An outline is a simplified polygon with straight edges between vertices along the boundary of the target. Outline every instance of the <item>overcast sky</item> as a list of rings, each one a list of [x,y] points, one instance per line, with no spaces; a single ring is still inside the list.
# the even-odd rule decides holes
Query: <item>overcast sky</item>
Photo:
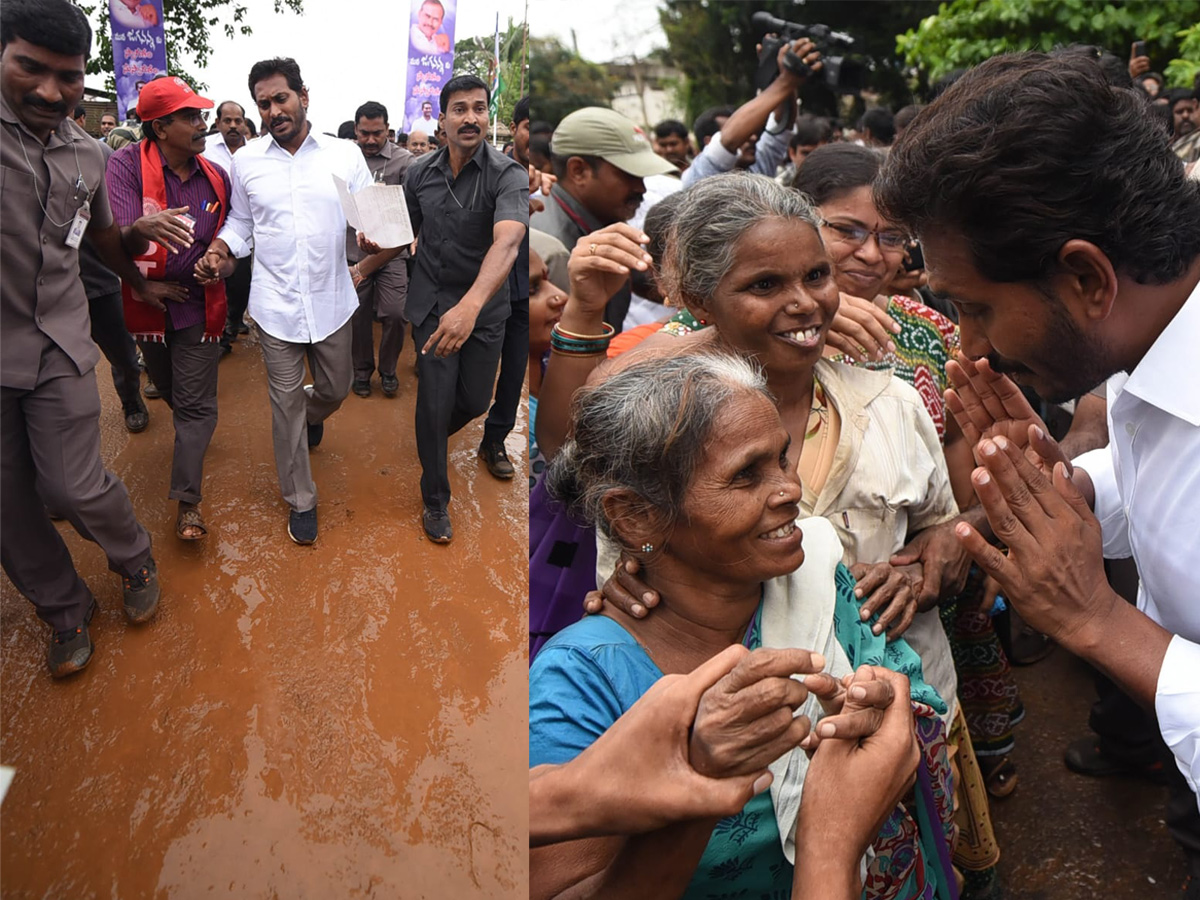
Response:
[[[666,39],[659,23],[657,0],[616,0],[602,4],[602,10],[594,3],[583,0],[529,0],[529,17],[531,34],[540,37],[557,37],[568,47],[572,45],[572,29],[581,56],[594,62],[607,62],[636,54],[641,58],[657,47],[666,47]]]
[[[411,7],[408,0],[369,0],[352,4],[349,0],[304,0],[305,14],[274,13],[272,0],[242,0],[249,9],[246,19],[254,34],[227,39],[218,27],[210,37],[214,51],[205,70],[191,69],[209,86],[202,93],[217,103],[229,98],[250,107],[247,77],[253,62],[281,55],[296,58],[310,92],[309,117],[320,130],[334,132],[342,121],[352,118],[356,107],[367,100],[376,100],[388,107],[393,126],[402,118],[406,54]],[[494,33],[496,12],[503,30],[509,17],[518,23],[524,20],[524,0],[457,0],[456,40]],[[576,6],[575,0],[554,0],[563,9]],[[103,88],[103,78],[89,78],[89,86]],[[530,3],[530,20],[532,25],[534,3]],[[107,2],[100,6],[107,16]]]

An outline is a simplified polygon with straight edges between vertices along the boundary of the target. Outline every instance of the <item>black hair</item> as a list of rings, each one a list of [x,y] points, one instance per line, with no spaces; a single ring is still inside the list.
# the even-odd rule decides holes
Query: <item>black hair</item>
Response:
[[[528,94],[518,100],[514,108],[512,118],[512,124],[515,126],[522,122],[530,119],[530,106],[531,98]]]
[[[457,93],[482,89],[485,94],[486,101],[490,106],[491,98],[490,91],[482,79],[474,75],[466,74],[456,76],[450,79],[443,87],[440,94],[440,109],[444,112],[448,107],[450,97]]]
[[[397,132],[395,139],[398,146],[407,147],[409,134],[404,132]]]
[[[1148,71],[1139,75],[1133,79],[1134,83],[1140,85],[1149,80],[1153,80],[1157,82],[1161,88],[1165,82],[1164,76],[1158,72]]]
[[[1176,104],[1181,101],[1197,99],[1195,93],[1192,89],[1180,87],[1181,88],[1174,88],[1161,92],[1160,96],[1166,97],[1168,104],[1168,108],[1173,109]]]
[[[82,56],[86,60],[90,54],[92,30],[86,16],[77,6],[64,0],[5,0],[0,7],[0,46],[6,46],[17,38],[63,56]]]
[[[258,83],[275,75],[282,75],[285,79],[289,89],[298,93],[305,89],[299,66],[293,58],[273,58],[255,63],[251,68],[248,81],[251,96],[255,97],[255,88]]]
[[[388,111],[384,105],[375,101],[368,101],[359,106],[355,113],[354,120],[355,125],[364,118],[370,119],[381,118],[387,123],[388,121]]]
[[[921,107],[914,105],[908,105],[900,109],[893,118],[893,124],[897,135],[905,129],[912,121],[920,111]]]
[[[676,136],[687,142],[689,135],[686,125],[682,121],[668,119],[659,123],[654,126],[654,133],[656,138],[663,139],[672,136]]]
[[[230,100],[220,102],[214,112],[215,117],[218,121],[222,116],[222,110],[224,106],[230,104],[238,106],[242,117],[245,118],[245,109],[241,104],[236,101]]]
[[[346,139],[353,140],[355,137],[355,122],[348,120],[340,124],[336,135],[340,139]]]
[[[531,136],[544,134],[551,135],[555,129],[549,122],[541,120],[531,121],[530,128],[530,132]]]
[[[1174,120],[1171,105],[1163,103],[1164,104],[1150,104],[1150,108],[1151,118],[1158,120],[1163,129],[1165,139],[1170,143],[1174,138]]]
[[[1105,49],[1096,45],[1078,44],[1073,44],[1055,50],[1051,53],[1051,57],[1060,57],[1065,54],[1078,54],[1096,61],[1107,82],[1114,87],[1133,88],[1133,81],[1128,71],[1128,63]]]
[[[603,160],[598,156],[578,154],[560,155],[550,152],[549,142],[547,142],[546,154],[550,159],[553,173],[560,180],[566,177],[568,159],[579,158],[589,165],[593,173],[597,172]],[[531,137],[531,151],[533,146]]]
[[[692,131],[701,150],[710,138],[720,131],[720,127],[716,121],[718,117],[727,118],[733,114],[735,110],[732,106],[716,106],[704,110],[694,121]]]
[[[148,121],[141,121],[140,128],[143,140],[152,141],[157,140],[157,136],[154,131],[154,123],[160,123],[164,128],[173,123],[174,119],[175,113],[169,113],[165,115]]]
[[[880,153],[860,145],[839,141],[819,147],[806,157],[803,166],[798,169],[793,187],[810,197],[815,204],[819,206],[858,188],[872,185],[878,175],[883,160]]]
[[[652,258],[655,269],[660,271],[678,206],[684,198],[685,191],[681,190],[669,195],[652,206],[647,212],[643,221],[642,230],[650,238],[645,248]]]
[[[244,118],[244,123],[250,133],[251,137],[257,137],[257,128],[255,124],[252,120],[248,118]]]
[[[531,156],[535,153],[548,159],[550,158],[551,137],[548,133],[531,134],[528,152]]]
[[[828,119],[807,114],[802,114],[797,119],[795,129],[789,141],[789,149],[794,150],[802,146],[808,146],[826,143],[831,139],[832,128]]]
[[[920,237],[932,231],[963,236],[976,269],[991,282],[1043,282],[1058,269],[1057,257],[1065,242],[1078,238],[1093,243],[1107,256],[1116,271],[1145,284],[1164,284],[1180,279],[1200,252],[1200,183],[1188,181],[1142,96],[1108,84],[1096,61],[1067,53],[1057,57],[1027,52],[993,57],[966,74],[917,118],[893,148],[874,186],[879,212]]]
[[[86,115],[87,110],[85,105],[81,102],[74,107],[72,118],[77,119]]]
[[[944,75],[931,85],[930,90],[930,100],[935,99],[944,93],[958,81],[968,70],[965,68],[955,68]]]
[[[868,109],[863,115],[861,121],[861,130],[869,130],[873,139],[886,147],[891,145],[895,137],[894,117],[890,110],[882,107]]]

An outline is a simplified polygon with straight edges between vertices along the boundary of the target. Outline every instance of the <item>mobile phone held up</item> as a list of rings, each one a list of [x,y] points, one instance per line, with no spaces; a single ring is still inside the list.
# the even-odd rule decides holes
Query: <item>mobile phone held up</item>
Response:
[[[1133,57],[1142,57],[1147,56],[1146,47],[1146,41],[1136,41],[1133,46]]]

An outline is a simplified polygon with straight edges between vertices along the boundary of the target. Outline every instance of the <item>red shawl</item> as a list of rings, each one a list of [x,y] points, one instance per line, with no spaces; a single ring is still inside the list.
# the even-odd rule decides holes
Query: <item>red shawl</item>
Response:
[[[150,305],[137,299],[128,284],[122,281],[122,294],[125,319],[127,330],[137,339],[162,342],[165,334],[166,314]],[[144,214],[152,214],[170,207],[167,200],[162,157],[154,141],[142,140],[140,150]],[[226,317],[226,296],[224,282],[205,287],[205,329],[203,341],[218,341],[223,333]],[[134,262],[148,280],[164,280],[168,251],[162,246],[151,240],[146,253],[134,258]],[[207,177],[218,197],[220,211],[216,229],[222,227],[228,208],[228,197],[220,171],[202,156],[197,156],[197,161],[203,174]]]

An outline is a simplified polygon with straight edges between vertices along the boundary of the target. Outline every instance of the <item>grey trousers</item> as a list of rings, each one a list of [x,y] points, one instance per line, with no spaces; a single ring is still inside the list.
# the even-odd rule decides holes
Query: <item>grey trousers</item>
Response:
[[[38,616],[58,631],[68,631],[82,623],[93,596],[78,575],[63,540],[49,518],[47,506],[66,517],[81,536],[98,544],[107,556],[109,569],[123,576],[135,574],[150,558],[150,537],[137,520],[123,482],[104,468],[100,453],[99,419],[101,408],[94,369],[80,376],[71,360],[49,340],[45,341],[36,386],[31,390],[0,387],[0,563],[16,588],[36,606]]]
[[[175,436],[169,499],[195,504],[201,502],[204,458],[217,424],[217,385],[220,348],[218,342],[203,342],[204,323],[176,331],[167,331],[164,342],[139,341],[150,377],[172,410]]]
[[[313,509],[317,503],[316,487],[311,474],[306,426],[319,424],[338,409],[349,392],[352,378],[351,351],[351,320],[347,320],[340,328],[320,342],[307,344],[284,341],[259,329],[261,347],[268,377],[268,390],[272,411],[272,429],[275,458],[282,496],[293,510],[301,512]],[[311,371],[313,388],[311,396],[303,390],[306,360]]]
[[[446,510],[451,497],[448,469],[448,438],[474,419],[486,413],[492,397],[505,334],[505,321],[476,327],[458,352],[446,358],[438,358],[432,350],[423,356],[419,351],[438,326],[439,316],[432,311],[424,321],[413,326],[417,352],[418,387],[415,414],[416,443],[422,468],[421,489],[424,505],[430,509]]]
[[[110,364],[113,383],[125,413],[140,409],[143,405],[140,399],[140,375],[135,342],[126,327],[123,312],[121,295],[119,291],[111,294],[88,298],[92,340],[98,345]]]
[[[407,277],[403,259],[395,259],[361,283],[357,289],[359,306],[352,318],[352,347],[354,379],[368,380],[376,369],[372,327],[373,322],[377,317],[383,325],[378,358],[378,370],[381,375],[394,376],[399,355],[402,349],[406,319],[404,315],[407,286]]]

